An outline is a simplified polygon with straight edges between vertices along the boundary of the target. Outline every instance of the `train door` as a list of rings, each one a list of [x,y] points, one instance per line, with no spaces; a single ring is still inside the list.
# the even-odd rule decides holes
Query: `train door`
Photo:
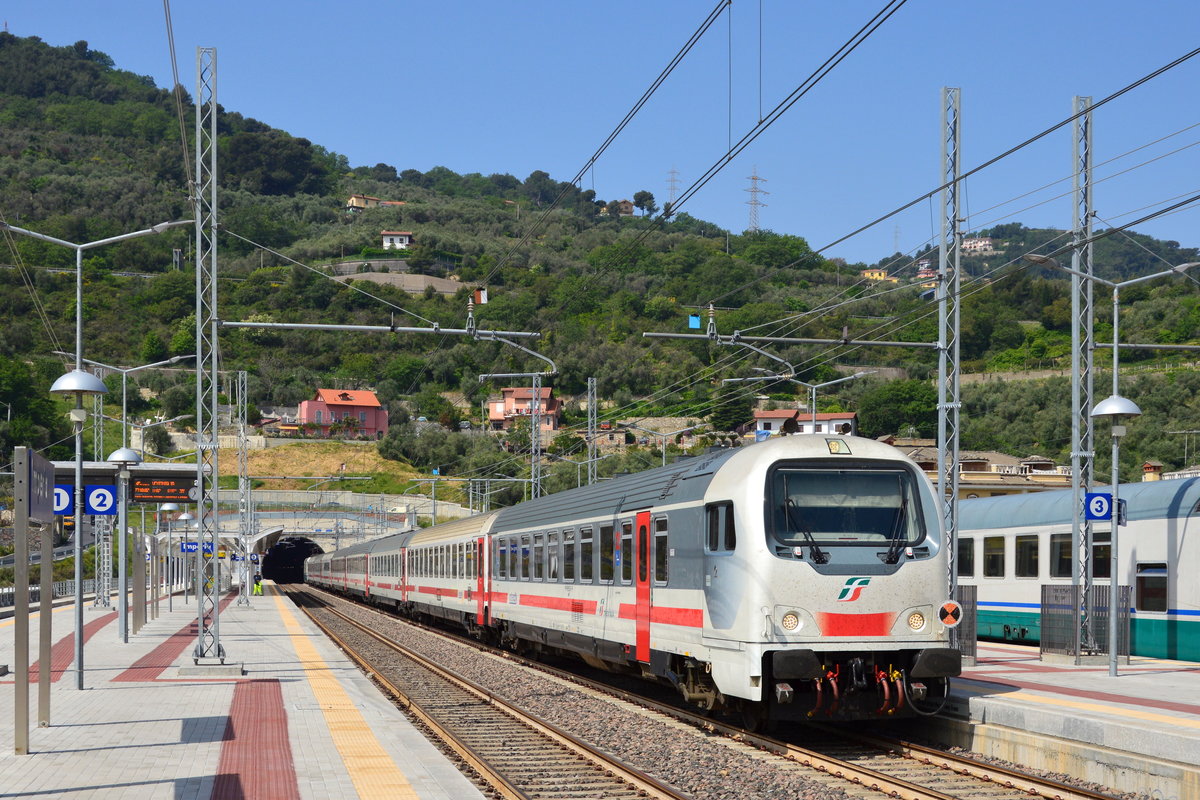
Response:
[[[651,522],[650,511],[637,512],[635,523],[634,564],[635,604],[636,657],[638,661],[648,663],[650,659],[650,622],[652,553],[651,548],[652,539],[650,529]]]
[[[476,624],[485,625],[488,618],[486,603],[490,590],[489,554],[486,537],[478,537],[474,544],[476,551],[475,557],[476,585],[475,589],[476,599]]]
[[[409,590],[408,575],[408,548],[401,548],[400,555],[400,580],[401,598],[403,602],[407,602]]]

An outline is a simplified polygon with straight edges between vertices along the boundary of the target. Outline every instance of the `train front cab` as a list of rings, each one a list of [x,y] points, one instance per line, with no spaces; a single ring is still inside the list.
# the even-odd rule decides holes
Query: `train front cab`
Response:
[[[923,475],[911,463],[891,457],[777,461],[757,475],[743,476],[743,483],[767,488],[739,495],[736,487],[715,484],[713,493],[726,491],[737,502],[710,502],[706,507],[706,555],[705,596],[709,625],[705,641],[714,655],[713,674],[718,686],[750,681],[735,693],[752,697],[757,689],[760,706],[745,706],[771,720],[803,720],[825,717],[852,718],[926,712],[938,708],[950,689],[948,679],[961,673],[961,654],[948,646],[948,633],[936,615],[945,599],[946,559],[937,501]],[[736,675],[737,659],[712,647],[719,638],[745,650],[744,675]],[[829,444],[873,453],[877,444],[853,440]]]

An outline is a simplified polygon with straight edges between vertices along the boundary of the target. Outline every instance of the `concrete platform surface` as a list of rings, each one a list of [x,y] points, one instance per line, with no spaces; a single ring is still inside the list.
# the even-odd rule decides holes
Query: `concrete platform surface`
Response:
[[[243,676],[194,669],[196,606],[176,596],[169,612],[164,598],[159,615],[123,644],[118,639],[115,611],[85,607],[84,689],[78,689],[74,667],[73,608],[57,609],[53,615],[49,727],[38,728],[37,663],[30,677],[28,755],[15,754],[15,674],[0,677],[0,798],[162,798],[166,800],[243,798],[453,800],[483,796],[334,646],[267,582],[265,596],[253,598],[250,607],[225,600],[219,618],[220,641],[229,664],[241,664]],[[0,661],[15,670],[14,621],[0,620]],[[37,661],[37,615],[31,623],[31,660]]]
[[[1134,658],[1118,667],[1118,674],[1110,677],[1108,663],[1076,666],[1041,661],[1036,647],[979,642],[977,665],[964,668],[962,677],[952,681],[952,695],[946,710],[967,722],[945,738],[970,749],[1031,766],[1085,778],[1123,791],[1143,791],[1159,797],[1200,797],[1200,663]]]

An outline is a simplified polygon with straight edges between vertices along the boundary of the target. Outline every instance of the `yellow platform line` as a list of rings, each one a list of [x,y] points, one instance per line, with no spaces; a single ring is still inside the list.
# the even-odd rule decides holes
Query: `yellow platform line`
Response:
[[[387,800],[419,800],[419,796],[389,754],[383,749],[360,713],[311,641],[311,635],[304,632],[284,597],[272,590],[283,621],[318,703],[321,707],[334,743],[360,798]]]

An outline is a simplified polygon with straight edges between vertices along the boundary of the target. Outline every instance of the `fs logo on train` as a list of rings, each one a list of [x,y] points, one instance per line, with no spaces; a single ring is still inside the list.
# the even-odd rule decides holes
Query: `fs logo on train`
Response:
[[[860,599],[862,590],[870,583],[870,577],[852,577],[847,580],[836,601],[843,602],[853,602]]]

